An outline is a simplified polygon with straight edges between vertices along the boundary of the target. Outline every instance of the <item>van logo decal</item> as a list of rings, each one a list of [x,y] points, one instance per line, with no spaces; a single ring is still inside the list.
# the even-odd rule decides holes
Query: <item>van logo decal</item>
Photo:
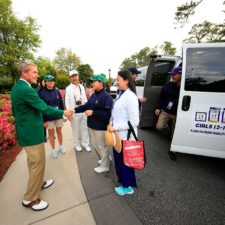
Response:
[[[225,107],[223,106],[210,106],[205,104],[199,105],[193,105],[192,112],[192,114],[189,133],[193,135],[202,135],[210,137],[225,137]]]

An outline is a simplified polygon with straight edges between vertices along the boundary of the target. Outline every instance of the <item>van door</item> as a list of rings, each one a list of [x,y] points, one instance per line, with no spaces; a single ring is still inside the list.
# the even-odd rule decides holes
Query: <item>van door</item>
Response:
[[[150,61],[147,71],[147,73],[144,85],[144,97],[148,98],[148,102],[142,104],[141,109],[140,122],[139,126],[140,128],[151,127],[155,127],[158,118],[155,115],[155,111],[157,103],[158,102],[161,90],[165,83],[169,82],[170,78],[168,74],[168,72],[172,70],[175,66],[178,66],[181,62],[181,58],[176,56],[172,57],[163,57],[151,58]]]
[[[172,139],[171,151],[216,157],[225,158],[225,65],[224,61],[225,57],[225,43],[212,43],[210,44],[194,44],[184,45],[183,50],[183,66],[181,87],[178,107],[177,118],[173,140]]]

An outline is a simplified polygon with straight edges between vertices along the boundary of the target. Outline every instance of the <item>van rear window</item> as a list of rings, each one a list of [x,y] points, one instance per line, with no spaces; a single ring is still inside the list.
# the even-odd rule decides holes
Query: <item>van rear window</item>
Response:
[[[212,48],[191,48],[187,49],[186,58],[187,58],[186,62],[185,81],[185,90],[189,91],[210,92],[225,92],[225,65],[224,61],[225,55],[225,48],[217,47]]]

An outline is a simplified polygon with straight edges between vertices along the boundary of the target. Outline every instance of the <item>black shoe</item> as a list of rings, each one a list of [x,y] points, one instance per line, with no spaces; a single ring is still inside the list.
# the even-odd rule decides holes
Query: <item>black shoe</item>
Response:
[[[168,151],[168,154],[171,160],[173,161],[177,161],[177,158],[175,153],[170,151]]]

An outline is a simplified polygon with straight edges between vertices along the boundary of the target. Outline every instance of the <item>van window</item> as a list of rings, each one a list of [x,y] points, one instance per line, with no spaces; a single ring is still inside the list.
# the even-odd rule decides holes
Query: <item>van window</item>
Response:
[[[154,67],[154,70],[152,76],[151,85],[154,86],[164,86],[168,78],[168,72],[171,71],[174,65],[174,62],[168,61],[169,62],[162,61],[164,62],[158,61],[157,61]]]
[[[143,87],[144,85],[145,80],[136,80],[135,83],[136,86],[139,86]]]
[[[224,61],[225,55],[225,48],[218,48],[193,48],[187,49],[186,72],[185,70],[186,75],[185,80],[185,90],[189,91],[212,92],[225,92],[225,65]]]
[[[145,66],[137,69],[142,72],[139,74],[138,75],[135,81],[135,85],[138,86],[143,87],[145,82],[147,72],[148,66]]]

